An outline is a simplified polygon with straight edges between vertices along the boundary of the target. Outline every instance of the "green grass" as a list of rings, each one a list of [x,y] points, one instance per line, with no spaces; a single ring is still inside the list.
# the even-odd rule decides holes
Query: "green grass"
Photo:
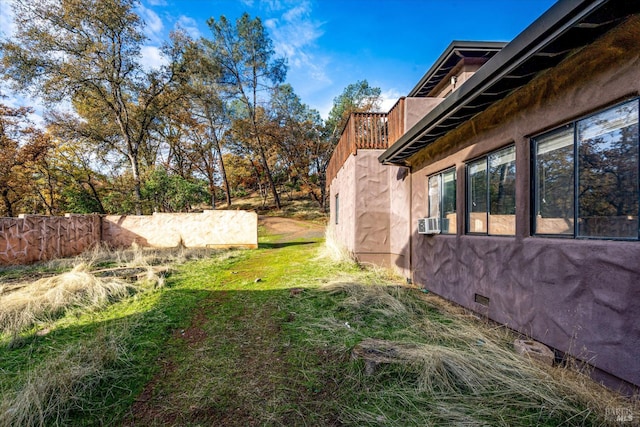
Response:
[[[586,376],[561,368],[543,368],[514,355],[510,345],[514,337],[508,330],[484,323],[433,296],[398,285],[399,281],[384,270],[363,270],[353,263],[320,257],[321,239],[287,241],[286,236],[269,235],[262,229],[258,250],[216,253],[175,267],[162,288],[138,294],[105,307],[84,312],[72,311],[46,325],[50,332],[41,336],[26,330],[19,347],[0,346],[0,425],[223,425],[227,426],[362,425],[450,425],[557,426],[607,425],[606,407],[638,408],[591,382]],[[365,375],[364,361],[350,357],[354,345],[371,338],[398,344],[397,363],[381,363],[372,375]]]

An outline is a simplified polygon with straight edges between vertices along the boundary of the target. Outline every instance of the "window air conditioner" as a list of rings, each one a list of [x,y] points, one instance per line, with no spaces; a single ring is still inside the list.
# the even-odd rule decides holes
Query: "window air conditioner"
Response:
[[[441,230],[440,229],[440,218],[436,217],[431,217],[425,218],[418,219],[418,234],[439,234]]]

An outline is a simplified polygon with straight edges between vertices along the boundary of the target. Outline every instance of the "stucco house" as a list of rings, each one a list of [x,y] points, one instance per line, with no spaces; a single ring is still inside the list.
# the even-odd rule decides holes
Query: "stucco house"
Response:
[[[546,344],[561,354],[569,354],[593,364],[596,376],[606,382],[640,387],[640,149],[639,126],[640,96],[640,1],[616,0],[560,0],[510,43],[452,42],[407,96],[401,99],[388,113],[363,113],[351,115],[326,173],[331,205],[330,225],[335,237],[361,261],[395,267],[409,281]]]

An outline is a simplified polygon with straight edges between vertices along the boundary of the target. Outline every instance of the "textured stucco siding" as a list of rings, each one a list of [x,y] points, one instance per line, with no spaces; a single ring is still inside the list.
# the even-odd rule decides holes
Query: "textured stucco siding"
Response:
[[[256,248],[258,244],[257,227],[257,216],[255,212],[224,210],[208,210],[201,213],[156,213],[150,216],[118,215],[110,215],[103,218],[102,231],[103,240],[109,245],[119,247],[127,247],[134,243],[144,246],[163,248],[174,247],[181,245],[192,248],[238,247]]]
[[[471,236],[417,236],[417,245],[420,249],[413,254],[415,265],[422,266],[414,271],[414,280],[433,292],[474,310],[560,350],[589,361],[605,371],[636,384],[640,384],[640,372],[638,358],[640,347],[640,281],[640,245],[630,242],[597,242],[574,240],[529,238],[520,240],[514,238]],[[473,301],[476,293],[490,299],[488,307]]]
[[[411,233],[410,213],[411,203],[411,176],[408,168],[403,167],[387,166],[390,170],[389,176],[390,196],[390,245],[391,263],[402,276],[406,277],[410,277],[410,253],[409,240]]]
[[[389,169],[379,164],[377,158],[384,150],[359,150],[356,159],[356,173],[355,180],[356,192],[355,219],[357,226],[355,230],[355,251],[360,259],[366,261],[373,260],[380,256],[388,258],[389,250],[390,198]]]
[[[330,214],[329,229],[337,243],[341,245],[351,253],[355,252],[355,231],[356,225],[355,220],[356,188],[355,181],[357,156],[350,155],[347,159],[338,172],[330,185]],[[339,195],[338,218],[338,222],[336,225],[336,195]]]
[[[601,370],[640,386],[640,242],[530,237],[530,137],[602,109],[640,93],[640,51],[628,46],[640,46],[640,20],[634,19],[626,26],[608,35],[541,76],[413,157],[412,224],[427,213],[426,176],[453,166],[457,167],[458,236],[425,236],[414,234],[412,241],[413,277],[415,282],[446,298],[484,314],[553,347],[588,361]],[[516,145],[516,232],[514,237],[464,236],[465,188],[465,162],[509,144]],[[476,293],[490,298],[488,307],[473,301]]]
[[[357,154],[349,157],[345,162],[330,185],[330,217],[329,228],[335,239],[361,262],[395,268],[402,275],[409,276],[409,236],[410,176],[405,168],[381,165],[377,159],[383,150],[359,149]],[[339,194],[339,222],[335,223],[335,195]]]
[[[405,100],[405,114],[404,127],[405,131],[408,130],[424,117],[446,98],[438,98],[430,97],[426,98],[414,97],[407,97]]]

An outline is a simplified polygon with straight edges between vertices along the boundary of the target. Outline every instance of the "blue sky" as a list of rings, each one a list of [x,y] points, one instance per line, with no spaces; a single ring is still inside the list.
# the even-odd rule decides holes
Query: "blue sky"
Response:
[[[288,58],[289,68],[287,80],[303,101],[326,117],[334,99],[349,84],[365,78],[373,86],[380,87],[385,99],[383,109],[388,109],[397,99],[410,91],[452,40],[510,41],[552,5],[554,0],[306,0],[143,0],[143,8],[154,14],[162,21],[165,31],[179,24],[197,34],[209,36],[206,19],[222,15],[234,20],[246,11],[253,17],[259,16],[270,33],[276,52]]]
[[[142,54],[149,67],[161,61],[158,48],[171,30],[178,25],[196,37],[210,35],[205,21],[210,17],[218,18],[221,14],[233,21],[246,11],[253,17],[260,16],[273,41],[276,54],[287,57],[289,68],[287,80],[305,103],[319,111],[325,119],[334,99],[348,84],[365,79],[373,86],[381,87],[384,100],[383,110],[388,109],[397,99],[410,91],[452,40],[510,41],[552,5],[555,0],[285,0],[141,0],[139,11],[147,25],[146,31],[149,41]],[[8,23],[7,3],[12,0],[0,0],[0,28],[5,35],[12,31]]]

